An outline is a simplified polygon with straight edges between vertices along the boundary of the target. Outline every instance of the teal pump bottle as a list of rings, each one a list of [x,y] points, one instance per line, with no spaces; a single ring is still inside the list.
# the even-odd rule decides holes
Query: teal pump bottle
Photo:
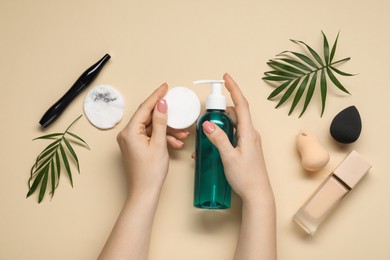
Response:
[[[201,80],[193,82],[196,84],[211,84],[211,94],[207,97],[206,104],[206,112],[200,116],[196,125],[195,165],[194,206],[198,208],[211,209],[228,209],[231,205],[231,188],[225,177],[223,166],[218,149],[211,143],[203,131],[202,124],[206,121],[212,122],[220,127],[227,135],[231,143],[233,143],[233,124],[229,116],[225,113],[226,109],[226,99],[222,94],[223,80]]]

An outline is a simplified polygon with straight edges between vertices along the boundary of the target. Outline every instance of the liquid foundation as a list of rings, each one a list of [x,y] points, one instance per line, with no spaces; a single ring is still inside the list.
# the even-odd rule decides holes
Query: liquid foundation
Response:
[[[352,151],[320,186],[297,212],[294,217],[295,222],[297,222],[302,229],[306,231],[308,234],[313,235],[316,231],[318,227],[327,217],[330,213],[342,200],[359,182],[365,175],[371,167],[371,164],[358,153],[356,151]]]

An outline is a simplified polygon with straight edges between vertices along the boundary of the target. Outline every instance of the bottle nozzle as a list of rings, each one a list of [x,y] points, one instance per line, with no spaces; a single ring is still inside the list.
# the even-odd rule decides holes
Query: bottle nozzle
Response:
[[[201,84],[210,84],[211,86],[211,92],[206,101],[206,109],[226,110],[226,99],[222,94],[222,87],[224,83],[224,80],[199,80],[192,82],[196,85]]]
[[[192,83],[196,85],[201,84],[212,84],[212,85],[216,83],[220,85],[220,84],[224,84],[224,80],[197,80]]]

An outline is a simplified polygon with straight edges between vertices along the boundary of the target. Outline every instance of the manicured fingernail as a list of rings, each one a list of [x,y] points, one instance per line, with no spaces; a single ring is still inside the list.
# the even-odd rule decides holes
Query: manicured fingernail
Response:
[[[204,131],[208,134],[210,134],[214,132],[215,128],[215,127],[211,122],[207,121],[205,121],[202,125]]]
[[[162,113],[165,113],[167,110],[167,103],[165,99],[161,99],[160,101],[159,99],[157,106],[157,110]]]

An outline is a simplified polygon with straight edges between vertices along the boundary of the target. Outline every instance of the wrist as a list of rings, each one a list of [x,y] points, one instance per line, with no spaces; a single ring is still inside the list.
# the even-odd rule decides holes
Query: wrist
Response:
[[[161,191],[161,188],[156,187],[150,188],[137,189],[130,186],[127,194],[127,198],[126,201],[132,203],[136,203],[141,202],[145,204],[154,204],[158,202]]]
[[[255,190],[257,191],[248,192],[244,195],[241,197],[243,205],[243,206],[253,208],[251,207],[256,207],[265,208],[263,207],[270,208],[274,208],[275,206],[275,200],[273,195],[272,190],[266,192],[259,190]]]

